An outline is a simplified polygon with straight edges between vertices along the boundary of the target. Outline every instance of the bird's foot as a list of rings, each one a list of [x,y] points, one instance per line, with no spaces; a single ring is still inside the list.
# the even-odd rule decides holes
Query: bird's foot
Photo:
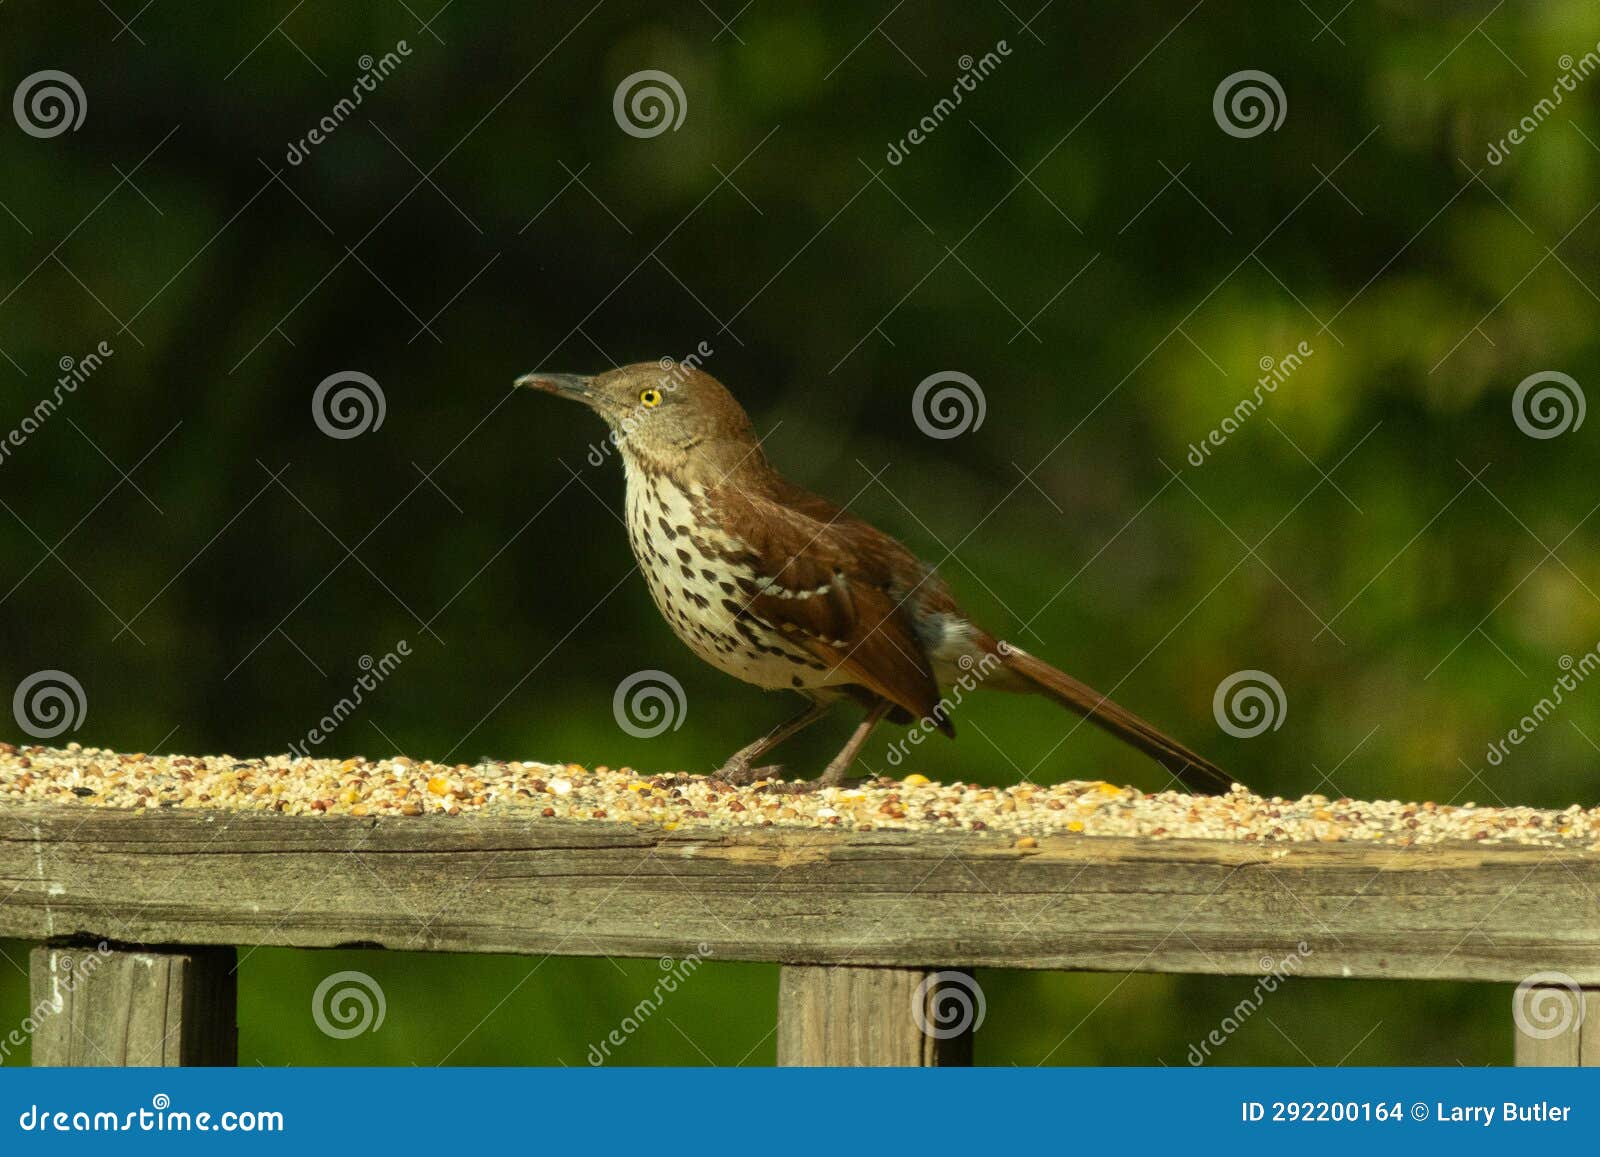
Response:
[[[779,764],[751,767],[748,761],[733,756],[712,776],[735,786],[749,786],[762,781],[781,781],[784,771],[783,766]]]
[[[820,785],[814,780],[805,780],[787,781],[773,776],[761,789],[765,794],[788,795],[803,795],[816,791]]]
[[[861,780],[868,777],[846,777],[846,767],[831,765],[814,779],[790,781],[784,779],[785,767],[780,764],[751,767],[748,761],[735,756],[726,761],[722,767],[712,774],[712,778],[734,786],[746,787],[761,784],[765,792],[772,794],[798,795],[807,794],[829,787],[842,787],[851,779]]]
[[[813,793],[829,787],[841,787],[852,782],[862,782],[867,777],[846,777],[842,770],[836,773],[830,769],[811,780],[785,781],[777,777],[772,777],[763,789],[766,793],[786,795],[804,795]]]

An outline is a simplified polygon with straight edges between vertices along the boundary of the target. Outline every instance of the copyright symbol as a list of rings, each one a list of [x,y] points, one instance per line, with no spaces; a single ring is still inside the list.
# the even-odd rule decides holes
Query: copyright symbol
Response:
[[[1426,1121],[1429,1117],[1429,1110],[1427,1104],[1420,1102],[1415,1102],[1411,1107],[1410,1111],[1413,1119],[1419,1122]]]

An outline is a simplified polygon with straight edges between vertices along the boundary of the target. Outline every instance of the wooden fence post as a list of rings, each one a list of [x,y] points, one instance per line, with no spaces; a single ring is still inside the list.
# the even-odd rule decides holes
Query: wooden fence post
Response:
[[[971,1065],[973,1033],[981,1024],[985,1010],[984,997],[973,976],[965,971],[870,967],[786,965],[781,969],[778,1022],[778,1064],[786,1066],[934,1066]]]
[[[1517,988],[1513,998],[1513,1015],[1515,1038],[1514,1059],[1517,1066],[1569,1066],[1600,1067],[1600,988],[1579,986],[1568,977],[1553,974],[1549,983],[1524,983]]]
[[[30,958],[31,1017],[36,1020],[32,1044],[34,1066],[173,1066],[234,1065],[237,1055],[235,948],[133,949],[47,945],[33,949]]]

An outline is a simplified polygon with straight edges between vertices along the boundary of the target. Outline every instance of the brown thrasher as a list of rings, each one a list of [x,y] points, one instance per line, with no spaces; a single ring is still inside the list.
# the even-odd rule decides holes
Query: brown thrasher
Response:
[[[867,716],[815,783],[839,784],[879,720],[924,720],[949,736],[955,733],[940,689],[977,670],[985,687],[1046,695],[1154,759],[1195,792],[1226,793],[1234,781],[1221,769],[1073,677],[980,629],[960,611],[943,580],[898,542],[826,500],[787,481],[766,461],[745,411],[721,383],[695,366],[639,363],[594,375],[533,372],[516,383],[581,402],[607,422],[626,471],[626,523],[631,545],[658,609],[684,644],[716,668],[762,688],[794,690],[812,701],[805,711],[731,755],[717,774],[738,782],[779,778],[781,768],[755,766],[771,749],[821,717],[839,699],[848,695],[866,706]]]

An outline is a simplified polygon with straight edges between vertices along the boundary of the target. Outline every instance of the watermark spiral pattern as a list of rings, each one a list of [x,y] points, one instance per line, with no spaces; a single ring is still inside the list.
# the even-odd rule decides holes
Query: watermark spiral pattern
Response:
[[[925,1036],[941,1040],[950,1039],[981,1028],[986,1016],[986,999],[982,989],[973,976],[962,971],[941,971],[927,975],[913,993],[912,1013],[918,1028]]]
[[[922,433],[936,439],[950,439],[980,428],[986,415],[986,397],[978,382],[969,375],[958,371],[940,371],[923,379],[915,389],[912,399],[912,413],[915,424]]]
[[[1229,675],[1218,684],[1213,699],[1213,712],[1217,723],[1224,732],[1237,738],[1252,738],[1280,727],[1286,715],[1287,705],[1284,689],[1277,679],[1265,671],[1254,669],[1245,669]]]
[[[1536,1039],[1549,1039],[1568,1033],[1582,1024],[1584,1016],[1584,992],[1573,976],[1557,971],[1543,971],[1528,976],[1516,987],[1513,997],[1513,1018],[1517,1028],[1523,1035]]]
[[[1515,389],[1512,401],[1513,418],[1518,428],[1527,436],[1541,440],[1552,439],[1581,427],[1586,415],[1586,397],[1578,382],[1568,374],[1551,369],[1528,375]]]
[[[85,121],[87,109],[86,95],[80,83],[70,74],[57,70],[42,70],[29,75],[18,86],[14,93],[13,108],[15,120],[24,133],[40,139],[54,138],[68,131],[76,131]]]
[[[1215,90],[1213,98],[1213,113],[1218,126],[1226,133],[1237,138],[1248,139],[1279,128],[1288,112],[1286,96],[1280,83],[1270,74],[1257,70],[1242,70],[1225,77]]]
[[[32,673],[17,686],[13,699],[13,712],[16,723],[27,734],[38,739],[49,739],[80,728],[86,716],[86,695],[80,682],[66,671],[47,669]]]
[[[333,973],[319,983],[312,996],[312,1014],[315,1024],[325,1035],[338,1039],[349,1039],[367,1032],[377,1032],[382,1026],[386,1013],[386,998],[381,986],[374,978],[363,972],[351,970]]]
[[[346,370],[330,375],[317,386],[313,394],[311,408],[316,426],[328,437],[346,441],[382,427],[386,415],[386,400],[383,390],[374,378],[362,372]]]
[[[670,73],[648,68],[631,74],[618,85],[613,97],[613,110],[616,123],[626,134],[643,139],[652,138],[670,130],[674,132],[682,125],[687,111],[686,95],[680,83]]]
[[[617,723],[624,732],[637,738],[653,738],[670,729],[675,731],[680,728],[686,716],[686,697],[680,682],[667,672],[648,668],[628,676],[617,686],[613,698],[613,712]]]

